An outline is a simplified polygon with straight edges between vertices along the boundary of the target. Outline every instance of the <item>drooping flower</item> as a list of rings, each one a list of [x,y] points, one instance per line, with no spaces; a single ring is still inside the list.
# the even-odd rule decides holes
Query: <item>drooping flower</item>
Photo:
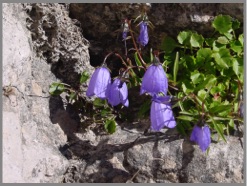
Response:
[[[125,19],[123,25],[122,26],[123,28],[122,33],[122,37],[124,41],[127,37],[127,34],[129,31],[128,21],[129,20]]]
[[[96,69],[91,78],[89,84],[86,94],[89,97],[96,95],[98,97],[102,99],[105,99],[106,97],[106,92],[109,87],[111,82],[111,78],[109,70],[105,67],[100,67]]]
[[[201,127],[197,125],[194,126],[196,127],[194,127],[190,137],[190,140],[196,142],[199,146],[202,151],[205,152],[206,150],[209,146],[211,142],[210,134],[210,130],[208,126],[206,125],[202,127]]]
[[[173,113],[169,99],[170,101],[170,96],[165,96],[159,97],[155,95],[154,95],[152,100],[151,109],[150,116],[151,114],[151,129],[155,131],[159,131],[165,126],[169,128],[174,128],[176,125],[176,123]]]
[[[147,22],[143,21],[140,23],[140,34],[138,38],[138,43],[139,43],[143,46],[147,45],[147,44],[149,40],[148,31]]]
[[[121,80],[120,78],[116,78],[112,84],[110,86],[108,91],[107,92],[107,98],[109,103],[113,106],[115,106],[121,103],[125,106],[127,107],[129,106],[128,95],[128,91],[126,83]]]
[[[146,92],[150,93],[152,97],[154,95],[162,92],[165,96],[167,94],[168,86],[168,80],[165,72],[161,64],[153,64],[149,66],[143,77],[142,82],[140,94],[142,94]]]

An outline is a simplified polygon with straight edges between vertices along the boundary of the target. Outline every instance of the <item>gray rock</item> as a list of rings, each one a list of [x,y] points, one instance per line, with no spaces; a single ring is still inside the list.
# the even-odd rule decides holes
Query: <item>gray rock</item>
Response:
[[[64,145],[67,141],[67,137],[61,128],[58,123],[52,123],[50,119],[49,99],[49,84],[57,80],[50,70],[50,66],[43,60],[36,57],[32,50],[31,36],[25,26],[26,15],[22,10],[21,4],[4,3],[3,8],[3,98],[3,183],[29,183],[52,182],[61,182],[62,175],[68,166],[68,162],[64,156],[59,152],[59,147]]]
[[[91,75],[94,68],[89,65],[89,59],[90,59],[88,51],[89,43],[82,35],[81,30],[76,19],[71,19],[65,5],[57,3],[25,3],[24,7],[28,15],[27,22],[27,27],[30,31],[32,35],[32,44],[37,54],[38,55],[46,60],[47,62],[52,64],[51,69],[54,74],[62,81],[76,88],[80,86],[79,81],[79,74],[86,70]]]
[[[135,128],[129,129],[130,123],[123,126],[117,128],[117,132],[112,135],[102,136],[97,136],[90,129],[86,132],[76,134],[79,140],[69,145],[66,151],[64,152],[73,164],[65,173],[63,182],[79,182],[110,183],[122,182],[130,183],[134,182],[141,183],[243,183],[243,170],[244,164],[243,159],[244,157],[243,148],[238,138],[231,136],[226,137],[227,143],[221,140],[217,143],[211,142],[209,153],[202,153],[199,147],[186,139],[181,139],[175,129],[163,130],[157,133],[149,132],[144,134],[145,128],[136,130]],[[135,125],[142,125],[144,121]],[[80,162],[74,162],[79,158]]]

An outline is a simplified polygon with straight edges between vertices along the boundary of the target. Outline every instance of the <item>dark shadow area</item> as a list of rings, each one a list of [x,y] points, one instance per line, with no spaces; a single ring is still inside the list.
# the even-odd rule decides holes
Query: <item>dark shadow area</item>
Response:
[[[64,103],[61,97],[59,96],[51,96],[49,100],[50,116],[51,122],[54,124],[58,124],[68,138],[68,141],[75,141],[78,139],[77,138],[74,133],[78,131],[79,123],[80,119],[77,111],[73,109],[71,105],[64,105]],[[68,146],[66,144],[65,146],[60,148],[61,153],[63,153],[66,148],[67,150]],[[65,108],[66,106],[66,110]]]
[[[192,160],[194,156],[194,147],[193,147],[191,142],[187,139],[186,138],[183,142],[182,147],[183,154],[182,161],[182,166],[180,170],[179,171],[179,182],[182,183],[188,183],[188,173],[186,169],[186,168],[188,165]]]

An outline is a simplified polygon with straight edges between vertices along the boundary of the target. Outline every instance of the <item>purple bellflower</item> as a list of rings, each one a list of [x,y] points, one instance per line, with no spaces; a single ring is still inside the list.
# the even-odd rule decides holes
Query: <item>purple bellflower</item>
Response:
[[[146,92],[150,93],[152,97],[154,95],[162,92],[165,96],[167,94],[168,86],[168,80],[165,72],[161,64],[157,64],[153,63],[155,64],[150,65],[144,75],[142,81],[141,89],[140,94],[142,94]]]
[[[195,127],[194,127],[190,137],[190,140],[196,142],[199,146],[202,151],[205,152],[206,150],[209,146],[211,142],[210,134],[210,130],[208,126],[204,126],[202,127],[195,125]]]
[[[159,97],[155,95],[154,95],[152,100],[151,109],[150,116],[151,114],[151,129],[155,131],[159,131],[165,126],[169,128],[173,128],[176,126],[176,122],[174,118],[173,112],[171,108],[170,100],[170,96],[165,96]]]
[[[140,23],[140,34],[138,38],[138,43],[139,43],[143,46],[147,45],[147,44],[149,40],[148,31],[147,22],[143,21]]]
[[[109,87],[111,82],[111,78],[109,70],[105,67],[100,67],[96,69],[91,78],[89,84],[86,94],[89,97],[96,95],[98,97],[102,99],[106,99],[106,92]]]
[[[125,106],[128,107],[129,105],[128,95],[128,91],[126,83],[121,80],[120,78],[116,78],[112,84],[110,86],[108,91],[107,92],[107,98],[109,103],[113,106],[115,106],[121,103]]]

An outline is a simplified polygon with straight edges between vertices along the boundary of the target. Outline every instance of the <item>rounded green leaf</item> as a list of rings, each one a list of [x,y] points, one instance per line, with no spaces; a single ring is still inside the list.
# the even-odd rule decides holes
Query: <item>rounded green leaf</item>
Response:
[[[229,67],[231,64],[232,59],[230,53],[229,49],[226,49],[223,48],[219,49],[219,51],[212,54],[212,56],[215,60],[218,65],[223,69],[225,69],[229,68]]]
[[[168,53],[172,52],[177,46],[178,45],[174,39],[168,36],[164,38],[161,45],[161,49]]]
[[[116,121],[114,120],[106,120],[105,124],[104,125],[105,130],[109,133],[112,134],[116,131]]]
[[[207,62],[211,61],[212,58],[211,54],[212,56],[212,50],[209,48],[202,48],[203,49],[199,49],[197,52],[197,60],[199,60],[199,61],[203,59],[203,62]]]
[[[224,36],[220,36],[219,38],[218,36],[217,42],[221,44],[228,44],[229,42],[229,40]]]
[[[232,29],[235,30],[239,28],[240,28],[240,22],[236,19],[232,21]]]
[[[202,47],[203,45],[204,40],[203,36],[195,33],[193,33],[190,38],[190,43],[192,47]]]
[[[89,78],[89,73],[86,71],[84,71],[81,75],[80,79],[80,83],[82,83],[86,82]]]
[[[216,30],[222,34],[227,33],[232,29],[232,24],[231,17],[227,15],[220,15],[216,17],[213,22],[212,25]]]
[[[241,53],[243,50],[243,49],[242,45],[240,41],[237,40],[230,43],[230,45],[232,50],[237,53]]]
[[[201,74],[198,70],[194,70],[196,71],[191,72],[191,76],[190,77],[193,83],[193,84],[197,84],[203,81],[203,75],[201,75]]]
[[[192,32],[190,31],[182,31],[182,33],[181,31],[177,37],[179,43],[183,45],[188,45],[189,47],[190,43],[190,39]]]
[[[59,95],[65,91],[65,89],[64,84],[62,84],[55,82],[56,83],[52,83],[50,86],[49,91],[50,94],[55,96]]]

